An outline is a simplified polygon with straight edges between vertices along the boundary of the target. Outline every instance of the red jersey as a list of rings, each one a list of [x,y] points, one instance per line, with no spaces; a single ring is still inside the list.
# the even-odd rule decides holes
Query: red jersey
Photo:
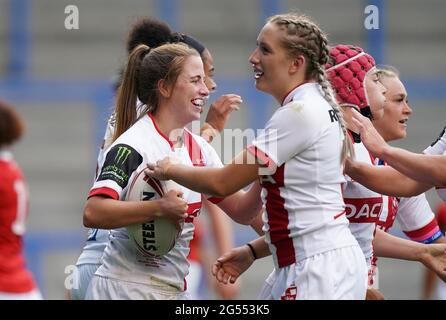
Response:
[[[0,292],[13,293],[26,293],[36,288],[32,275],[26,268],[23,252],[23,244],[22,237],[25,232],[25,221],[27,217],[28,209],[28,195],[26,185],[21,170],[14,161],[11,153],[2,150],[0,153]]]

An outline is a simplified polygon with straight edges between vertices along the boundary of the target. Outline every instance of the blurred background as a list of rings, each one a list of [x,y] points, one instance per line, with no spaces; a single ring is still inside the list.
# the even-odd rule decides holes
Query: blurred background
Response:
[[[28,266],[33,272],[45,299],[64,299],[65,267],[75,264],[85,240],[86,232],[82,225],[82,210],[93,178],[97,153],[113,103],[112,80],[125,60],[125,40],[127,33],[137,17],[150,16],[169,22],[172,29],[193,35],[202,41],[214,56],[218,88],[211,100],[225,93],[238,93],[245,99],[241,110],[231,116],[228,128],[262,128],[274,108],[274,102],[265,95],[256,91],[248,58],[255,45],[257,35],[267,16],[291,10],[308,14],[327,32],[331,43],[348,43],[363,46],[381,63],[397,67],[409,93],[409,100],[414,113],[408,125],[408,137],[397,145],[419,153],[433,141],[445,124],[446,112],[446,64],[444,60],[446,48],[446,2],[442,0],[394,0],[390,1],[336,0],[127,0],[0,0],[0,98],[17,107],[29,125],[26,137],[13,149],[17,161],[22,167],[28,180],[31,198],[27,234],[25,239]],[[419,263],[380,259],[380,288],[388,299],[416,299],[420,298],[423,269]],[[271,259],[258,260],[242,279],[240,298],[251,299],[256,297],[266,277],[272,269]],[[66,30],[64,23],[68,15],[64,9],[69,5],[75,5],[79,11],[79,29]],[[378,29],[367,30],[363,22],[370,15],[364,12],[367,5],[375,5],[379,10]],[[237,245],[255,238],[254,232],[245,227],[234,225]],[[435,193],[429,192],[428,198],[434,210],[439,201]],[[393,232],[402,236],[396,225]],[[210,292],[206,297],[216,297]]]

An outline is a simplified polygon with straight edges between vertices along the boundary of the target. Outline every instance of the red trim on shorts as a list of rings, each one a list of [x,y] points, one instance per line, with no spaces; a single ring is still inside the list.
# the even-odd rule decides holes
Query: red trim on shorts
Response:
[[[89,195],[88,193],[87,199],[94,196],[103,196],[114,199],[115,200],[119,200],[119,194],[113,189],[106,187],[100,187],[102,188],[97,188],[90,190]]]
[[[284,174],[285,164],[284,164],[278,168],[272,177],[275,182],[274,184],[268,180],[261,183],[263,188],[267,189],[266,201],[265,205],[268,217],[268,220],[271,243],[276,246],[277,250],[276,253],[278,261],[279,267],[284,267],[292,264],[296,262],[293,240],[289,235],[291,231],[288,229],[289,223],[289,214],[285,207],[285,201],[280,192],[280,187],[284,187]]]
[[[155,120],[152,114],[153,113],[147,112],[148,115],[152,121],[156,130],[169,144],[169,145],[173,151],[174,147],[173,142],[161,131],[157,125]]]

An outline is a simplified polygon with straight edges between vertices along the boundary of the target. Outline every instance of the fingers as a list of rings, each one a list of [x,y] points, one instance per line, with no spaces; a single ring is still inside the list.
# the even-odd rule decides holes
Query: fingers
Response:
[[[221,269],[221,265],[218,260],[212,265],[212,275],[215,276],[216,276],[219,269],[220,267]]]
[[[154,171],[156,165],[152,163],[148,163],[146,169],[144,169],[144,174],[150,177],[153,177],[155,172]]]
[[[213,104],[214,108],[218,109],[220,112],[225,113],[240,109],[240,104],[244,102],[243,101],[242,98],[238,95],[233,94],[229,94],[227,95],[223,95],[218,98]]]

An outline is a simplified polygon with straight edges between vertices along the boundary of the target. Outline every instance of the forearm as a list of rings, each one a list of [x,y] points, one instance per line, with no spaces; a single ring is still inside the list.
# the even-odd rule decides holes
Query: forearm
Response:
[[[389,166],[384,166],[378,167],[359,162],[352,162],[346,173],[354,180],[365,186],[365,187],[378,193],[391,196],[406,197],[415,196],[424,192],[432,187],[431,185],[419,182],[409,178]]]
[[[426,254],[427,250],[423,244],[393,236],[379,229],[377,229],[373,243],[373,247],[376,255],[382,257],[394,258],[397,259],[422,262],[423,255]]]
[[[176,165],[168,169],[169,170],[167,174],[168,178],[173,180],[187,188],[197,192],[219,197],[225,197],[231,193],[226,194],[223,190],[222,186],[224,182],[223,174],[224,168],[204,168],[200,167],[198,168],[181,165]],[[234,192],[238,190],[237,188]]]
[[[253,230],[260,236],[262,236],[264,235],[263,226],[262,214],[260,212],[254,219],[250,225]]]
[[[171,179],[184,186],[192,190],[202,193],[224,198],[247,186],[258,178],[259,164],[253,156],[246,149],[233,159],[232,163],[221,168],[191,167],[178,164],[169,167],[165,170],[164,174],[167,179]]]
[[[244,213],[246,216],[249,211],[249,216],[254,217],[261,216],[262,209],[261,188],[260,184],[258,182],[254,182],[250,188],[247,192],[242,192],[244,197],[239,197],[238,200],[237,209],[240,213]]]
[[[211,228],[214,235],[215,242],[217,250],[217,255],[219,256],[229,251],[234,247],[232,222],[220,208],[206,200],[204,203],[206,211],[210,219]]]
[[[144,201],[122,201],[96,196],[89,198],[84,209],[83,220],[84,226],[93,228],[110,229],[118,228],[137,223],[143,223],[157,218],[160,210],[160,200]]]
[[[436,186],[441,186],[446,185],[446,157],[439,155],[429,155],[417,154],[398,148],[392,147],[388,147],[383,150],[382,159],[397,170],[409,177],[416,180]]]
[[[239,191],[232,195],[226,198],[219,203],[219,207],[226,212],[228,216],[236,222],[240,224],[252,226],[253,222],[256,217],[260,216],[262,211],[262,201],[260,197],[261,186],[257,182],[253,184],[248,192]],[[256,231],[260,236],[264,233],[260,233],[257,229]],[[260,232],[261,232],[261,228],[257,223],[256,227],[260,227]]]
[[[268,256],[271,255],[268,245],[265,241],[265,236],[263,236],[261,237],[249,242],[249,243],[252,247],[255,253],[255,257],[256,259],[260,259]]]

